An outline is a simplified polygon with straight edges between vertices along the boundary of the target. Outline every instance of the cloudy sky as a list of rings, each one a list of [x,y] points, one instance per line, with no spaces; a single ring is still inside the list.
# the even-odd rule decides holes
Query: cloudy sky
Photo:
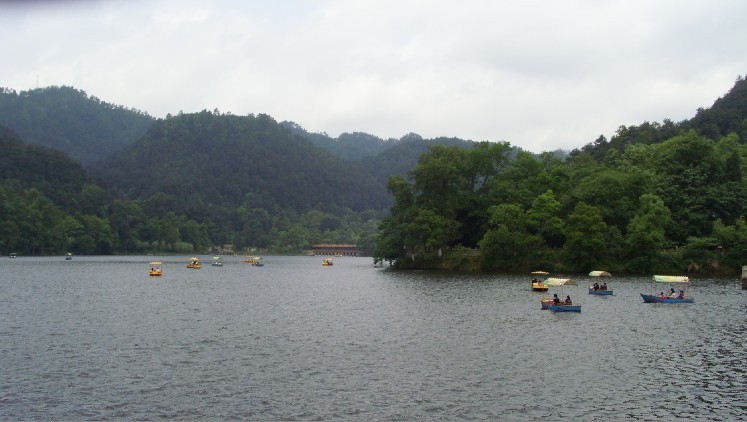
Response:
[[[478,141],[505,141],[533,152],[578,148],[602,135],[610,137],[620,125],[636,125],[645,121],[686,120],[730,90],[739,75],[747,75],[747,0],[567,0],[563,1],[503,0],[244,0],[0,1],[0,85],[18,91],[53,85],[72,86],[109,103],[142,110],[154,116],[216,109],[238,115],[267,113],[279,121],[292,120],[312,132],[325,132],[334,137],[343,132],[365,132],[387,139],[415,132],[426,138],[451,136]]]

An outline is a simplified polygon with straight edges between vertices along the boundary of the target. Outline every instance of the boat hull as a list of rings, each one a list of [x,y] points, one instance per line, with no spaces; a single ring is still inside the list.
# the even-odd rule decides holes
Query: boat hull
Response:
[[[535,283],[532,283],[532,290],[535,291],[544,292],[548,291],[549,287],[548,285],[539,285]]]
[[[595,290],[591,288],[588,291],[589,294],[596,295],[603,295],[601,296],[613,295],[613,290]]]
[[[644,303],[694,303],[694,298],[663,298],[659,296],[655,295],[648,295],[641,293],[641,297],[643,298]]]
[[[561,305],[563,304],[557,305],[553,304],[548,308],[552,311],[557,312],[581,312],[581,305]]]

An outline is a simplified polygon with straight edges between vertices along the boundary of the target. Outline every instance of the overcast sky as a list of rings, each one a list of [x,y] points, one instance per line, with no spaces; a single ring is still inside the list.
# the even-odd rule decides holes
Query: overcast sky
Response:
[[[691,118],[699,107],[708,107],[731,88],[739,75],[747,75],[747,0],[569,0],[565,1],[439,0],[258,0],[0,1],[0,86],[22,91],[45,86],[71,86],[107,102],[146,112],[156,117],[214,109],[239,115],[267,113],[279,121],[292,120],[311,132],[325,132],[336,138],[341,132],[365,132],[387,139],[415,132],[426,138],[445,136],[481,141],[505,141],[533,152],[582,147],[602,134],[610,138],[620,125],[636,125],[645,121],[680,120]]]

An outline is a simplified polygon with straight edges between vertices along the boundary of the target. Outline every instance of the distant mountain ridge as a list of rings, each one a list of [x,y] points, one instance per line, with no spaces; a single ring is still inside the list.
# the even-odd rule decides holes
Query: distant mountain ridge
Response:
[[[389,206],[388,196],[383,186],[351,164],[317,147],[305,138],[295,135],[267,115],[249,116],[222,115],[204,111],[199,113],[179,115],[156,121],[144,137],[92,168],[94,175],[106,185],[121,191],[129,198],[148,197],[158,192],[165,193],[185,203],[208,203],[231,207],[244,206],[252,208],[290,208],[300,211],[316,208],[328,210],[346,207],[360,212],[367,209],[382,210]]]
[[[67,86],[58,87],[54,86],[16,93],[13,89],[0,88],[0,125],[4,125],[11,129],[26,143],[41,145],[62,151],[85,165],[89,165],[133,143],[143,135],[155,119],[145,113],[104,102],[79,90]]]

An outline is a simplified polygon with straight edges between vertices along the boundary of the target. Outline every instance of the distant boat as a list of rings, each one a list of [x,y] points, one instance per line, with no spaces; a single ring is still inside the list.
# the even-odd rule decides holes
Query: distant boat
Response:
[[[545,284],[542,280],[538,280],[535,276],[531,283],[531,287],[533,291],[546,292],[549,288],[549,286]],[[549,272],[545,271],[533,271],[530,275],[539,276],[545,276],[549,275]]]
[[[162,276],[162,262],[158,261],[153,261],[151,262],[150,263],[150,267],[149,276],[154,277],[158,277]]]
[[[211,265],[217,267],[222,267],[223,265],[222,258],[218,256],[214,256],[213,259],[213,261]]]
[[[17,257],[16,253],[10,253],[9,256],[9,258],[14,259]]]
[[[333,266],[333,262],[331,258],[326,258],[322,261],[322,265],[325,266]]]
[[[65,260],[72,260],[72,255],[71,253],[67,253]]]
[[[199,257],[192,257],[187,265],[187,268],[194,269],[198,269],[202,268],[202,265]]]

